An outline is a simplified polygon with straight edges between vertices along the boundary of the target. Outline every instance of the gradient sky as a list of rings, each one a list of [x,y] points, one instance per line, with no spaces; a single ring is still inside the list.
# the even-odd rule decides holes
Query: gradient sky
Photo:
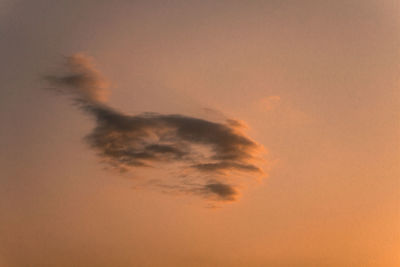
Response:
[[[400,267],[400,2],[396,0],[342,0],[190,1],[0,0],[0,256],[0,267],[47,266],[119,266],[250,266],[311,266]],[[244,134],[265,148],[262,165],[266,175],[262,178],[240,177],[241,191],[237,200],[221,203],[191,194],[167,194],[139,184],[161,175],[169,180],[173,174],[155,168],[154,173],[135,169],[122,174],[106,167],[83,139],[95,126],[95,122],[72,105],[69,99],[43,89],[49,87],[43,77],[59,69],[65,57],[80,52],[93,58],[97,69],[110,83],[108,105],[126,114],[134,115],[144,112],[184,115],[214,121],[232,118],[245,122]]]

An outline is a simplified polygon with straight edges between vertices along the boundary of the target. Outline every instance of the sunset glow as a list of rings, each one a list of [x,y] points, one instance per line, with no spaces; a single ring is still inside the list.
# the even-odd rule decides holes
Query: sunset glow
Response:
[[[396,267],[400,265],[400,2],[396,0],[280,1],[207,1],[102,1],[0,0],[1,91],[0,100],[0,267],[50,266],[61,267],[152,267],[156,266],[177,267],[311,267]]]

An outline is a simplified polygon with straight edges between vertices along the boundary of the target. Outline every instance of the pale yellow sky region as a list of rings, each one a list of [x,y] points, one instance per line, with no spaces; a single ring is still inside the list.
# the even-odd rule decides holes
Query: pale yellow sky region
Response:
[[[85,0],[81,1],[19,0],[2,0],[0,4],[0,211],[0,267],[51,266],[63,267],[114,266],[283,267],[335,266],[368,267],[400,267],[400,2],[396,0],[353,0],[325,1],[313,0],[129,1]]]

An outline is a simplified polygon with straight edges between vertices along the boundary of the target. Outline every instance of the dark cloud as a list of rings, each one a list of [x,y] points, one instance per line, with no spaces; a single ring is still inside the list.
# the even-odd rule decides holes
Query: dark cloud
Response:
[[[49,75],[45,77],[52,85],[56,86],[55,89],[59,92],[65,93],[73,95],[78,99],[94,103],[99,102],[103,102],[106,100],[108,84],[107,80],[96,70],[90,58],[82,54],[79,53],[66,58],[66,67],[68,72],[63,75]]]
[[[238,195],[238,191],[234,186],[227,184],[226,184],[219,182],[213,182],[215,183],[210,183],[205,185],[202,189],[203,193],[208,196],[216,196],[218,200],[227,201],[235,201]]]
[[[201,173],[222,178],[229,173],[236,172],[252,174],[259,173],[263,171],[255,164],[260,146],[240,131],[243,125],[240,121],[228,119],[225,124],[177,114],[167,115],[155,113],[145,113],[133,116],[124,114],[111,108],[104,103],[104,92],[106,92],[106,81],[94,67],[88,58],[79,54],[67,58],[67,73],[60,75],[50,75],[45,78],[57,91],[71,95],[80,108],[95,119],[97,125],[85,139],[104,161],[121,171],[126,171],[132,168],[143,167],[157,167],[163,163],[180,163],[183,169],[188,169],[198,177],[201,177]],[[238,193],[234,187],[228,184],[220,182],[207,183],[205,177],[201,188],[196,187],[191,191],[216,200],[235,200]]]
[[[170,185],[162,183],[158,180],[152,180],[152,185],[161,189],[162,192],[170,194],[186,195],[188,194],[201,196],[211,200],[217,201],[228,202],[236,201],[240,194],[238,188],[238,186],[215,180],[208,180],[204,183],[190,183],[184,181],[180,184],[175,184]]]

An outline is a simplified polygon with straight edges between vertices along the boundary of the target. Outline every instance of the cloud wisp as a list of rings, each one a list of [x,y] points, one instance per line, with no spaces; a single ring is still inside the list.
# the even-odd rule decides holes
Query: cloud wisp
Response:
[[[239,193],[239,188],[230,181],[236,175],[259,175],[263,173],[262,169],[257,165],[258,154],[262,147],[242,132],[242,124],[236,120],[228,120],[223,123],[177,114],[144,113],[136,115],[127,115],[108,106],[106,100],[108,82],[96,69],[90,58],[82,54],[76,54],[66,58],[66,69],[64,73],[48,75],[46,79],[55,91],[71,96],[75,105],[94,119],[96,126],[85,138],[89,146],[96,151],[102,161],[121,172],[139,168],[157,168],[165,163],[177,165],[188,176],[195,177],[196,185],[192,184],[187,181],[178,186],[170,186],[217,201],[235,201]],[[168,186],[168,181],[162,182]]]

